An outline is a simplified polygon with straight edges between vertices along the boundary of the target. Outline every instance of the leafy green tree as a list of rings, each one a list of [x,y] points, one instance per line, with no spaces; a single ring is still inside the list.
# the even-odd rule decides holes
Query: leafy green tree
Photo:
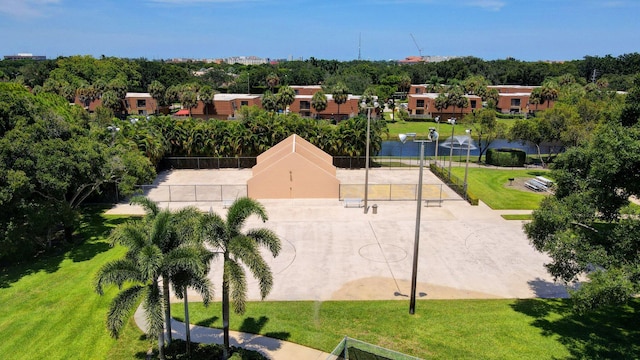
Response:
[[[121,112],[122,106],[122,100],[118,96],[116,92],[112,90],[108,90],[103,93],[101,98],[102,102],[102,106],[103,106],[109,109],[114,113],[118,113]]]
[[[525,225],[525,232],[535,248],[551,257],[551,262],[545,266],[554,277],[570,284],[587,279],[577,289],[570,292],[577,310],[584,312],[607,305],[622,304],[637,295],[640,290],[640,258],[638,254],[640,247],[640,223],[638,211],[628,206],[630,196],[638,196],[640,192],[640,183],[636,169],[640,166],[640,131],[636,126],[626,127],[614,120],[597,129],[591,141],[569,149],[558,157],[554,163],[552,175],[556,182],[555,194],[543,200],[539,209],[534,211],[532,222]]]
[[[470,122],[472,130],[472,134],[477,137],[477,146],[479,150],[478,162],[481,162],[482,157],[488,148],[495,139],[503,137],[506,133],[506,125],[498,122],[494,110],[484,108],[486,109],[480,109],[471,114],[467,115],[464,120],[466,122]]]
[[[264,260],[259,250],[261,246],[266,248],[274,257],[278,255],[281,249],[281,241],[273,231],[265,228],[260,228],[243,231],[244,226],[248,218],[254,215],[264,222],[268,219],[266,211],[260,203],[252,199],[244,197],[236,200],[229,208],[225,219],[214,213],[204,214],[203,225],[206,236],[206,241],[218,251],[222,253],[224,264],[222,288],[222,310],[224,341],[224,358],[228,358],[229,346],[229,319],[230,299],[237,315],[244,313],[246,305],[247,289],[247,282],[244,267],[248,268],[251,273],[258,281],[261,297],[265,298],[271,290],[273,283],[272,273],[268,265]]]
[[[549,134],[551,130],[547,121],[542,121],[538,118],[531,118],[533,119],[517,120],[516,121],[509,131],[508,138],[511,141],[519,141],[524,144],[529,142],[536,146],[538,157],[544,167],[545,164],[541,154],[540,145],[545,141],[549,139]]]

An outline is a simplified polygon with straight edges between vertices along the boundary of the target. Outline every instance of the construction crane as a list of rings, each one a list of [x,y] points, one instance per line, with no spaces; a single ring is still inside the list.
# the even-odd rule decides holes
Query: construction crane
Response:
[[[413,40],[413,41],[419,52],[419,54],[422,59],[423,55],[422,57],[422,51],[423,49],[419,47],[418,43],[417,42],[412,33],[410,33],[410,35]]]

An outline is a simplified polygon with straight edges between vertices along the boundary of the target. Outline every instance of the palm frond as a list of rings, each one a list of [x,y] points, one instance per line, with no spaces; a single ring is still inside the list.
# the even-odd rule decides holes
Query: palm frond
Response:
[[[202,230],[202,234],[206,243],[216,248],[225,249],[226,236],[227,232],[226,225],[225,221],[219,215],[215,213],[207,213],[202,216],[200,226]]]
[[[143,306],[148,326],[147,333],[150,337],[155,338],[163,331],[164,322],[162,294],[156,281],[151,285],[147,286],[145,299]]]
[[[252,229],[246,232],[246,236],[253,239],[255,241],[260,245],[266,247],[271,253],[275,258],[280,253],[282,245],[280,240],[276,233],[269,229],[263,228],[257,229]]]
[[[135,196],[131,198],[130,204],[141,205],[147,214],[147,215],[151,215],[152,217],[156,216],[160,209],[157,203],[144,196],[139,195],[141,196]]]
[[[236,262],[231,259],[225,263],[224,269],[230,290],[230,298],[234,308],[234,312],[238,314],[243,314],[245,310],[246,297],[247,291],[247,283],[243,268]]]
[[[227,223],[230,230],[238,233],[248,218],[252,215],[256,215],[264,222],[268,220],[268,217],[265,209],[263,205],[257,201],[248,197],[239,198],[229,207],[227,215]]]
[[[117,226],[111,233],[109,238],[112,244],[120,244],[134,251],[144,246],[147,241],[147,235],[144,227],[142,223],[138,221],[134,221],[130,222],[127,222]]]
[[[113,300],[110,306],[107,317],[107,327],[111,336],[116,339],[126,323],[134,309],[145,287],[142,286],[137,285],[120,292]]]
[[[110,262],[100,268],[94,279],[94,289],[99,295],[103,295],[103,287],[105,286],[114,284],[121,288],[123,283],[130,281],[143,283],[145,279],[141,275],[139,269],[136,264],[128,259],[123,259]]]
[[[144,274],[145,278],[150,280],[158,277],[160,271],[163,264],[163,255],[161,250],[156,246],[152,245],[148,245],[141,249],[138,253],[136,259],[139,267],[139,271]]]

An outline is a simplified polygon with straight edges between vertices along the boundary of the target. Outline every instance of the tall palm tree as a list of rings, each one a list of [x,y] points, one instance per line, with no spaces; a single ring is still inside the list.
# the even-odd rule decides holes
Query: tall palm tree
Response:
[[[206,301],[210,300],[211,286],[204,276],[208,268],[209,255],[193,225],[199,223],[199,211],[194,208],[185,208],[175,213],[165,210],[160,210],[157,204],[144,197],[134,197],[131,202],[140,205],[145,209],[146,215],[142,221],[125,223],[116,228],[111,235],[112,241],[128,248],[125,258],[108,263],[99,270],[95,280],[95,291],[102,295],[104,286],[114,284],[121,288],[124,284],[133,283],[130,287],[120,292],[111,305],[107,319],[107,326],[113,337],[117,336],[139,298],[144,297],[143,305],[147,318],[149,335],[158,337],[160,356],[164,357],[163,319],[167,337],[167,341],[171,342],[171,317],[169,299],[169,285],[174,279],[180,287],[191,286],[197,289]],[[162,277],[162,290],[160,286],[160,277]]]
[[[327,108],[327,97],[323,90],[320,90],[313,94],[311,101],[311,105],[314,109],[318,115]]]
[[[164,104],[165,91],[165,87],[162,83],[157,80],[155,80],[150,83],[148,87],[148,91],[153,99],[156,101],[155,114],[158,114],[158,110],[160,106]]]
[[[343,82],[339,82],[333,87],[332,92],[334,102],[338,105],[338,122],[341,118],[340,113],[340,105],[346,103],[346,102],[348,98],[348,91],[349,91],[345,84]]]
[[[295,92],[292,87],[286,86],[282,86],[279,90],[277,94],[277,101],[283,110],[284,113],[287,107],[287,106],[291,105],[295,100]]]
[[[434,106],[438,111],[441,115],[442,114],[442,110],[447,108],[449,105],[449,101],[448,97],[444,93],[440,93],[435,99],[434,102]]]
[[[269,88],[272,93],[274,89],[280,83],[280,79],[277,74],[273,73],[270,73],[266,78],[266,83]]]
[[[244,314],[247,294],[247,282],[243,265],[247,267],[259,283],[261,298],[265,298],[271,290],[273,283],[272,273],[268,265],[262,257],[259,250],[260,245],[265,247],[274,257],[278,255],[281,249],[281,241],[273,231],[265,228],[251,229],[243,233],[243,227],[250,216],[255,215],[264,222],[268,219],[266,211],[260,203],[248,197],[243,197],[236,200],[229,208],[225,219],[214,213],[204,214],[202,224],[207,242],[222,254],[224,264],[222,288],[222,311],[224,342],[224,359],[228,357],[229,345],[229,317],[230,297],[236,314]]]

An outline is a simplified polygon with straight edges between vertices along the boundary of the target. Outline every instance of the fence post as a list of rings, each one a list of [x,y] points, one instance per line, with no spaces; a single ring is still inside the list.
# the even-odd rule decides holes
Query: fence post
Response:
[[[172,198],[171,194],[172,192],[171,185],[169,185],[169,202],[172,202]]]
[[[194,193],[195,201],[198,202],[197,189],[197,185],[194,185]]]

